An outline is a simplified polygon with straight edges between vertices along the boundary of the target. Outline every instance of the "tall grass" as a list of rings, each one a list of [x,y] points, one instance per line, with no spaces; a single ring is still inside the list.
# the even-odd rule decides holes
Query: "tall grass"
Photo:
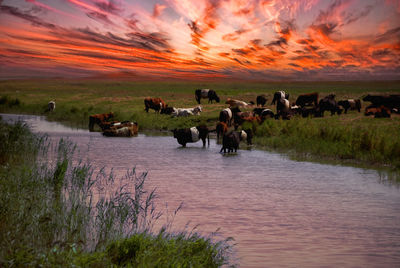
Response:
[[[146,258],[138,258],[143,255],[156,256],[167,266],[183,266],[188,263],[209,263],[217,267],[228,261],[227,249],[230,247],[225,240],[215,242],[196,234],[175,236],[162,231],[154,235],[153,224],[162,215],[154,206],[155,191],[146,191],[144,186],[147,173],[137,175],[134,169],[128,172],[125,177],[117,180],[112,173],[106,174],[103,169],[95,174],[92,166],[77,159],[74,145],[68,141],[61,139],[56,149],[52,149],[47,139],[34,136],[25,125],[18,123],[11,126],[0,122],[0,160],[0,267],[53,266],[91,266],[106,267],[128,263],[134,263],[143,268],[153,264]],[[187,254],[181,259],[171,257],[169,253],[180,251],[180,247],[187,247]],[[126,256],[125,250],[134,250],[138,255]],[[132,244],[132,249],[125,241],[136,240],[141,237],[139,241]],[[124,244],[122,251],[114,251]],[[159,244],[170,245],[167,247],[158,247]],[[118,261],[122,258],[125,262]]]

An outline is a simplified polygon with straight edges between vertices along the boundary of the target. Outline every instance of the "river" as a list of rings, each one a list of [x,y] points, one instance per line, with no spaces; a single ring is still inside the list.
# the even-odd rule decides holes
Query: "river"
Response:
[[[377,171],[352,167],[293,161],[280,154],[257,150],[243,150],[247,146],[243,144],[237,154],[226,156],[219,153],[220,146],[213,138],[209,147],[203,148],[200,142],[181,147],[172,136],[158,136],[141,134],[132,138],[116,138],[104,137],[100,133],[66,127],[58,123],[45,121],[44,117],[8,115],[2,114],[4,120],[22,119],[36,132],[46,133],[54,140],[67,137],[76,144],[82,157],[90,160],[94,167],[112,169],[117,176],[124,176],[129,169],[136,167],[137,172],[148,172],[147,187],[156,188],[158,208],[163,209],[166,203],[172,211],[183,201],[183,207],[175,217],[174,226],[177,230],[182,229],[190,220],[190,226],[200,225],[196,229],[206,236],[218,229],[223,237],[234,236],[236,257],[240,267],[400,267],[400,186],[384,179]]]

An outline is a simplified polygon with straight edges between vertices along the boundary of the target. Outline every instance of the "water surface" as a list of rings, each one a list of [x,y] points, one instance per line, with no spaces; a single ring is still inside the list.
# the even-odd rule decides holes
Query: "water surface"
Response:
[[[241,267],[400,267],[400,191],[398,186],[382,181],[377,171],[343,166],[291,161],[279,154],[256,150],[240,150],[236,155],[224,156],[219,153],[220,147],[213,139],[209,148],[202,148],[201,142],[182,147],[170,136],[153,136],[141,134],[133,138],[112,138],[84,130],[69,128],[36,116],[23,116],[22,119],[30,125],[33,131],[47,133],[52,140],[67,137],[77,144],[80,154],[98,168],[105,166],[119,176],[124,176],[127,170],[135,167],[138,172],[148,172],[147,187],[157,188],[159,209],[163,209],[166,202],[171,211],[183,202],[183,207],[176,216],[174,225],[177,230],[182,229],[189,220],[192,226],[199,225],[198,230],[206,235],[220,228],[221,235],[235,238],[238,261]],[[2,115],[6,119],[19,117],[14,115]]]

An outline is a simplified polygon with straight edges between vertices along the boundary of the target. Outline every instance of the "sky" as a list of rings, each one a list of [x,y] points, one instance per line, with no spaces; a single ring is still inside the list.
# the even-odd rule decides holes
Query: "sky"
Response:
[[[400,0],[163,0],[0,0],[0,79],[35,77],[147,77],[167,80],[175,78],[204,80],[217,79],[278,80],[400,80]]]

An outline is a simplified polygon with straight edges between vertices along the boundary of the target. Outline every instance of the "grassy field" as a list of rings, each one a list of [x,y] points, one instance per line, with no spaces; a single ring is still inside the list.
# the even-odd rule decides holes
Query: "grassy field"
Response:
[[[19,123],[15,125],[8,125],[0,121],[0,267],[220,267],[229,262],[228,257],[232,251],[231,238],[220,240],[213,234],[206,238],[193,231],[184,230],[178,233],[171,233],[169,229],[172,223],[168,223],[159,231],[153,231],[152,226],[162,212],[158,211],[154,206],[155,191],[144,191],[146,173],[136,175],[135,170],[128,172],[118,189],[110,191],[99,199],[96,191],[98,184],[111,186],[115,179],[113,175],[102,172],[95,174],[90,164],[82,161],[72,161],[75,146],[71,143],[62,139],[54,151],[46,139],[32,134],[26,125]],[[127,184],[135,186],[130,191]]]
[[[400,81],[354,82],[248,82],[233,81],[227,82],[151,82],[104,80],[54,80],[38,80],[0,81],[0,112],[13,113],[24,113],[46,115],[49,119],[84,128],[88,127],[88,115],[113,111],[117,120],[129,120],[139,122],[139,131],[148,130],[168,130],[180,127],[189,127],[203,123],[212,127],[216,124],[220,110],[227,107],[225,101],[229,97],[246,101],[254,101],[258,94],[267,94],[270,104],[274,91],[284,90],[290,94],[289,101],[294,102],[300,93],[319,92],[320,98],[332,93],[336,93],[336,99],[360,98],[368,94],[400,94]],[[326,160],[371,167],[391,169],[396,171],[400,170],[400,117],[394,114],[391,118],[379,119],[368,117],[356,111],[350,111],[347,115],[331,116],[327,112],[324,118],[307,119],[296,117],[289,121],[269,120],[262,125],[246,126],[252,127],[256,134],[254,141],[256,147],[284,152],[297,159],[314,160],[322,161]],[[148,97],[161,97],[169,106],[180,107],[193,107],[197,104],[194,97],[194,91],[199,88],[210,88],[215,90],[221,99],[220,103],[208,104],[206,99],[202,101],[203,112],[200,116],[184,118],[173,118],[167,115],[156,114],[152,109],[148,114],[144,110],[143,98]],[[49,100],[56,100],[56,110],[51,113],[44,113]],[[363,109],[370,103],[362,103]],[[276,107],[269,106],[274,112]]]

